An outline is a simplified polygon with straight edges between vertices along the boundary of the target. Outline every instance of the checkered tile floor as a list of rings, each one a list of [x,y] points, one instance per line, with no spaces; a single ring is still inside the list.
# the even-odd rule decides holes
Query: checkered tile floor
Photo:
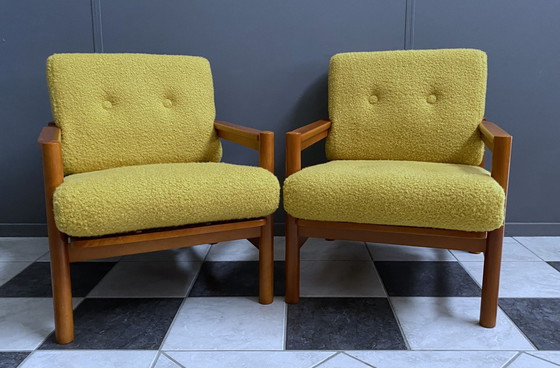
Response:
[[[311,239],[302,249],[302,301],[295,306],[283,303],[284,238],[276,238],[276,301],[266,307],[257,303],[257,250],[245,241],[237,241],[72,265],[75,311],[76,341],[63,347],[54,343],[49,267],[46,238],[0,238],[0,367],[181,367],[290,367],[294,368],[363,367],[391,368],[404,367],[510,367],[560,367],[560,237],[521,237],[505,239],[500,306],[497,328],[487,329],[477,326],[483,256],[463,252],[377,244]]]

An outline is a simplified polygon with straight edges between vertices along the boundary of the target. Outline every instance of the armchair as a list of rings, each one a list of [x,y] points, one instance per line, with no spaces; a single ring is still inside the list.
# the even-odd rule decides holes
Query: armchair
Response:
[[[55,121],[43,129],[38,139],[42,152],[54,305],[56,343],[65,344],[74,340],[69,263],[73,262],[176,248],[246,238],[259,249],[259,303],[266,304],[273,302],[273,214],[279,202],[279,184],[273,173],[274,161],[274,133],[214,120],[215,115],[211,74],[208,61],[198,57],[131,54],[60,54],[51,56],[46,63],[52,108]],[[260,168],[220,163],[221,149],[219,138],[229,140],[258,151]]]
[[[486,78],[486,54],[477,50],[419,50],[403,51],[337,54],[331,60],[329,75],[329,113],[332,120],[320,120],[286,134],[286,180],[283,187],[286,215],[286,303],[297,303],[299,299],[300,248],[309,237],[350,240],[484,252],[485,257],[480,316],[480,325],[491,329],[496,323],[499,281],[512,137],[496,125],[483,118]],[[330,162],[301,169],[301,152],[324,138]],[[492,153],[492,173],[483,169],[484,144]]]

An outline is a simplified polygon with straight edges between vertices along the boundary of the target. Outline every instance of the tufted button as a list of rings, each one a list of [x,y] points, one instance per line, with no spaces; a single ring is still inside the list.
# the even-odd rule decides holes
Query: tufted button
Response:
[[[163,102],[164,107],[169,108],[171,108],[173,104],[171,100],[167,99],[166,98]]]
[[[369,100],[370,104],[376,104],[379,100],[378,96],[377,95],[373,95],[369,97]]]
[[[427,97],[427,102],[431,104],[434,104],[437,100],[437,99],[436,95],[432,94]]]
[[[102,102],[102,106],[104,109],[108,109],[112,108],[113,104],[111,103],[112,102],[107,100]]]

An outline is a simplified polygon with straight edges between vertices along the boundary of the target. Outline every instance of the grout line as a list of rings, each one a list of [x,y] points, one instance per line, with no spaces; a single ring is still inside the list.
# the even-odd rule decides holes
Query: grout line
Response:
[[[519,351],[517,351],[515,355],[502,366],[502,368],[505,368],[511,365],[523,352]]]
[[[510,322],[523,338],[525,338],[528,343],[533,347],[535,351],[539,350],[534,344],[530,338],[522,331],[509,315],[506,310],[502,309],[499,305],[499,300],[502,299],[507,299],[505,298],[498,298],[498,313],[501,311],[505,318]],[[513,299],[517,299],[515,298],[510,298]]]
[[[154,368],[158,361],[161,354],[161,353],[158,349],[158,352],[157,350],[154,358],[151,364],[150,363],[150,368]]]
[[[369,367],[376,368],[376,367],[366,362],[361,360],[354,356],[349,354],[345,351],[344,351],[340,354],[343,354],[351,358],[360,362]]]
[[[528,247],[525,245],[515,237],[511,237],[512,239],[524,248],[528,250],[529,252],[533,254],[540,259],[545,262],[548,262],[545,260],[540,256],[534,252]]]
[[[284,303],[284,314],[283,333],[283,343],[282,350],[285,351],[287,350],[287,344],[288,320],[288,304],[284,301],[282,299],[282,303]]]
[[[538,356],[537,356],[533,354],[535,352],[529,352],[525,351],[524,353],[531,356],[547,362],[553,364],[557,366],[560,366],[560,364],[556,362],[551,361],[545,358]]]
[[[163,355],[170,360],[175,363],[180,367],[182,368],[186,368],[186,367],[170,356],[167,353],[163,352],[162,351],[162,355]]]
[[[315,368],[319,367],[325,363],[326,362],[341,354],[340,352],[335,352],[334,354],[323,360],[311,366],[310,368]]]

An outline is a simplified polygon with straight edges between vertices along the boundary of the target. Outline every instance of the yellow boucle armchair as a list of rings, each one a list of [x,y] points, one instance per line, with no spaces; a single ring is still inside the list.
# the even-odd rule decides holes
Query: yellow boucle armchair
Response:
[[[249,239],[259,250],[259,301],[265,305],[273,301],[273,245],[272,214],[278,207],[280,186],[274,174],[274,133],[216,121],[211,71],[207,60],[201,57],[133,54],[57,54],[47,59],[47,74],[53,114],[55,122],[44,128],[39,138],[42,151],[54,303],[56,341],[61,344],[73,342],[74,336],[69,262],[140,253],[238,239]],[[219,138],[226,139],[259,151],[259,168],[221,163],[221,144]]]
[[[485,253],[480,324],[485,327],[494,327],[496,322],[499,280],[512,137],[497,126],[483,119],[486,85],[486,55],[483,51],[466,49],[339,53],[331,59],[329,74],[329,121],[321,120],[288,133],[286,151],[287,178],[283,187],[286,215],[286,302],[297,303],[299,299],[299,250],[308,237],[316,237],[465,250]],[[301,169],[301,151],[325,138],[328,163]],[[483,168],[484,144],[492,153],[492,173]]]

